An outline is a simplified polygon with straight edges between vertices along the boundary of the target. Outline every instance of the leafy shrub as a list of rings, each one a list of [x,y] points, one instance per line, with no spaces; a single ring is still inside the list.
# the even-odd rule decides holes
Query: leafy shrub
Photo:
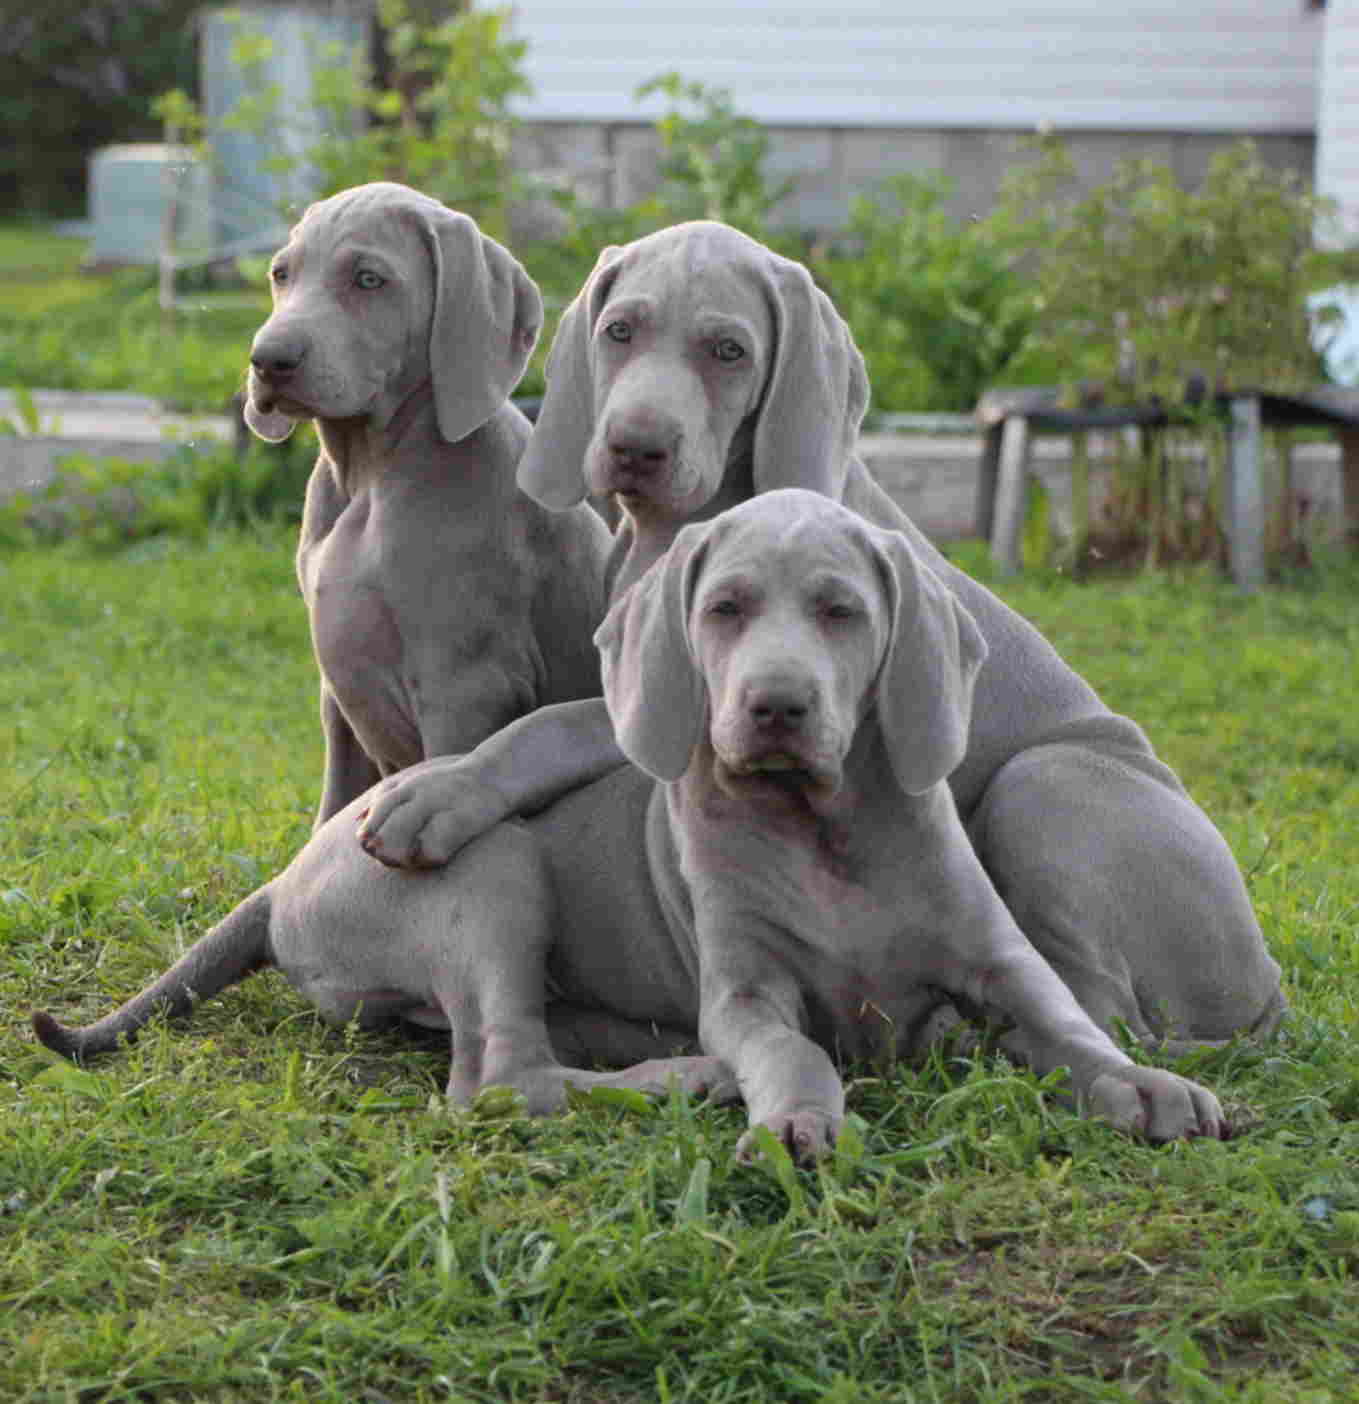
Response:
[[[0,47],[0,160],[0,209],[58,214],[81,214],[88,152],[108,143],[155,139],[155,126],[147,107],[147,96],[192,74],[194,67],[194,15],[200,0],[83,0],[75,6],[17,2],[4,5]]]
[[[658,92],[669,100],[669,106],[655,124],[663,145],[662,180],[654,201],[668,224],[695,219],[720,220],[760,240],[769,240],[768,220],[773,210],[795,189],[796,179],[789,178],[771,188],[766,170],[770,142],[761,124],[736,110],[729,90],[686,80],[673,70],[641,84],[635,95],[640,100]]]
[[[589,205],[570,190],[553,192],[552,198],[566,217],[566,228],[549,250],[530,251],[528,257],[548,274],[552,286],[578,289],[604,247],[626,243],[673,224],[696,219],[719,220],[774,246],[788,243],[788,235],[769,229],[770,214],[795,188],[793,178],[771,185],[766,169],[770,143],[767,132],[754,119],[737,112],[729,90],[683,79],[677,72],[666,72],[640,85],[634,96],[639,100],[659,92],[669,103],[654,125],[662,144],[661,180],[656,191],[621,209],[602,209]]]
[[[316,439],[310,426],[302,426],[282,445],[251,444],[242,458],[226,445],[207,450],[180,447],[158,464],[76,454],[64,459],[55,478],[40,494],[16,496],[0,504],[0,547],[73,541],[97,550],[115,549],[147,538],[169,534],[198,537],[218,529],[275,521],[300,521],[306,483],[316,456]]]
[[[854,200],[847,236],[833,241],[813,266],[848,322],[867,363],[875,407],[884,410],[971,410],[985,389],[1005,376],[1026,344],[1034,322],[1034,294],[1015,267],[1028,251],[1025,228],[1003,216],[960,222],[943,207],[949,187],[941,177],[905,174],[887,181],[871,195]]]
[[[299,154],[276,137],[287,125],[292,96],[263,77],[273,40],[240,20],[230,57],[245,85],[245,95],[223,122],[226,127],[268,137],[271,170],[284,176],[303,166],[314,174],[317,199],[363,182],[382,179],[407,183],[471,215],[489,234],[506,237],[507,211],[519,187],[508,160],[514,124],[510,100],[531,90],[521,68],[526,45],[507,36],[508,9],[468,9],[440,21],[415,11],[409,0],[379,0],[378,19],[390,65],[387,82],[379,82],[366,58],[333,43],[322,47],[312,68],[311,106],[320,119],[320,134]],[[183,131],[199,125],[198,113],[181,91],[162,97],[161,114]]]
[[[1359,275],[1359,254],[1318,249],[1314,234],[1334,208],[1307,188],[1294,173],[1269,169],[1248,139],[1216,153],[1198,190],[1185,190],[1167,165],[1149,159],[1120,162],[1109,181],[1083,194],[1072,194],[1072,162],[1059,139],[1046,134],[1037,140],[1038,160],[1017,176],[1005,193],[998,217],[1011,221],[1025,211],[1036,303],[1033,342],[1047,353],[1064,383],[1095,380],[1108,398],[1136,401],[1158,396],[1169,404],[1217,388],[1260,386],[1287,391],[1323,379],[1308,320],[1307,294]]]

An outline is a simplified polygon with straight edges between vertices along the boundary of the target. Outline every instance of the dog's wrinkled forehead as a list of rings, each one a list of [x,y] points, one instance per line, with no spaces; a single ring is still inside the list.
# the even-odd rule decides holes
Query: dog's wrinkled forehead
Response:
[[[770,314],[767,291],[770,252],[735,229],[716,223],[698,220],[660,231],[627,245],[602,291],[601,299],[644,294],[678,308],[702,308],[750,317],[761,328],[769,326]]]
[[[789,568],[804,578],[840,576],[862,583],[876,580],[869,526],[855,514],[832,499],[801,489],[785,489],[762,494],[714,519],[709,537],[705,574],[712,575],[722,571],[743,570],[758,575]]]
[[[322,251],[347,240],[390,243],[394,229],[413,233],[420,225],[448,212],[439,202],[409,187],[391,182],[375,182],[350,189],[309,206],[290,232],[289,248],[304,246]]]

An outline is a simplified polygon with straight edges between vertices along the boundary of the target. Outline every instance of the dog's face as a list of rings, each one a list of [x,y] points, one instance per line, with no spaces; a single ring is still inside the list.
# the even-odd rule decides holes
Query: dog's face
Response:
[[[708,739],[722,787],[734,793],[757,787],[801,790],[814,808],[834,798],[859,725],[871,711],[896,782],[905,794],[921,794],[943,781],[965,754],[973,688],[987,648],[970,615],[940,580],[919,561],[904,534],[876,527],[822,494],[800,488],[768,491],[705,522],[684,526],[665,556],[615,601],[597,633],[606,699],[620,746],[629,759],[660,781],[681,780]]]
[[[708,697],[709,732],[718,786],[733,796],[795,787],[815,804],[832,799],[840,787],[844,762],[863,717],[872,705],[874,688],[888,647],[893,609],[883,574],[865,535],[844,522],[840,513],[819,512],[788,516],[768,512],[748,520],[710,545],[695,580],[688,619],[689,644]]]
[[[774,488],[801,488],[841,497],[868,395],[867,375],[849,329],[806,268],[721,223],[694,220],[603,251],[584,288],[562,315],[547,364],[547,388],[532,437],[519,463],[517,482],[529,496],[555,511],[574,505],[588,494],[616,494],[630,515],[693,519],[722,492],[722,505]]]
[[[773,341],[772,314],[758,278],[731,258],[721,239],[692,239],[660,245],[646,258],[623,263],[610,281],[590,327],[590,354],[593,365],[594,431],[586,452],[585,475],[592,494],[615,494],[629,509],[648,506],[687,516],[712,498],[721,483],[736,435],[758,406],[767,378]]]
[[[433,303],[434,275],[430,251],[417,221],[375,199],[349,192],[312,206],[272,262],[269,275],[274,310],[255,337],[251,348],[247,398],[253,426],[266,437],[281,437],[293,421],[304,419],[340,420],[381,414],[400,403],[429,373],[428,350]]]

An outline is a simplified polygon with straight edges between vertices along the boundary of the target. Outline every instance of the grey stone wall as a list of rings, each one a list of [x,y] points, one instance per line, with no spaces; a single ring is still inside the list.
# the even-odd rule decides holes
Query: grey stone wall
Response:
[[[771,143],[769,171],[774,182],[795,175],[798,187],[778,213],[781,223],[807,231],[828,232],[844,226],[852,197],[899,173],[942,172],[953,185],[952,211],[961,218],[987,213],[1006,171],[1019,156],[1024,132],[995,130],[817,128],[768,127]],[[521,169],[573,188],[589,203],[615,208],[630,204],[655,189],[660,155],[659,138],[649,124],[527,123],[517,140],[515,161]],[[1193,187],[1201,181],[1213,153],[1241,139],[1239,133],[1078,131],[1062,133],[1085,188],[1107,181],[1119,159],[1143,155],[1169,164],[1182,184]],[[1270,167],[1292,170],[1311,182],[1316,144],[1313,134],[1260,133],[1253,138]],[[535,208],[525,233],[550,232],[551,218],[545,209]]]

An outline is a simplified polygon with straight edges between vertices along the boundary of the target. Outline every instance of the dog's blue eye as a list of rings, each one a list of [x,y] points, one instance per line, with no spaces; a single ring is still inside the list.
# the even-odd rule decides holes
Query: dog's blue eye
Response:
[[[857,612],[853,607],[847,604],[838,603],[828,605],[824,611],[825,617],[833,620],[842,621],[854,618]]]
[[[624,344],[630,342],[632,334],[631,326],[626,322],[620,320],[612,322],[605,327],[605,335],[617,343]]]
[[[726,617],[736,617],[742,612],[739,605],[734,599],[721,599],[712,603],[709,607],[710,614]]]
[[[272,282],[276,284],[281,284],[286,282],[288,277],[288,271],[285,265],[277,265],[271,269],[269,275]]]
[[[721,362],[734,362],[742,358],[745,354],[745,348],[738,342],[729,338],[724,338],[717,341],[713,347],[713,356]]]
[[[363,290],[374,290],[384,284],[385,280],[380,274],[368,269],[361,269],[355,274],[354,282],[357,287]]]

